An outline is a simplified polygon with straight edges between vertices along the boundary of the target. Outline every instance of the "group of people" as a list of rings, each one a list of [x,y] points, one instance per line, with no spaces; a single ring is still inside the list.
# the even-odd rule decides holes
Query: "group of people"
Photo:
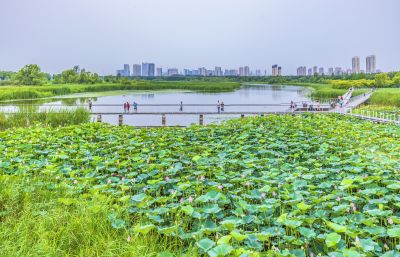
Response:
[[[225,106],[223,101],[220,102],[218,99],[217,106],[217,110],[219,114],[222,110],[223,113],[224,109]]]
[[[131,107],[131,104],[129,102],[125,102],[123,105],[124,109],[124,112],[129,112]],[[138,108],[138,104],[134,101],[132,104],[134,111],[137,112]]]

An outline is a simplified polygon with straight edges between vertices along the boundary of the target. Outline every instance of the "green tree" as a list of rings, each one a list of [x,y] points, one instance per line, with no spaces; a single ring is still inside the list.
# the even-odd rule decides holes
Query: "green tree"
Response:
[[[387,74],[385,73],[379,73],[381,74],[376,74],[375,77],[375,85],[378,87],[383,87],[388,86],[389,82],[389,78]]]
[[[78,83],[80,78],[79,74],[77,72],[77,68],[76,70],[75,67],[73,69],[69,69],[64,71],[61,73],[61,77],[60,79],[62,83]]]
[[[46,75],[41,70],[39,66],[35,64],[30,64],[25,66],[15,74],[14,80],[17,84],[26,85],[40,85],[44,83]]]

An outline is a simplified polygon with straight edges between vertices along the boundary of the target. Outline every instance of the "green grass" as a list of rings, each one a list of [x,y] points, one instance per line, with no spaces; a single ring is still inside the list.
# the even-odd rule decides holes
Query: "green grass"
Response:
[[[299,86],[308,87],[312,89],[310,95],[312,98],[317,99],[335,99],[339,96],[343,95],[349,90],[347,89],[339,89],[333,88],[332,84],[312,83],[292,83],[291,85]],[[356,96],[362,94],[368,90],[359,89],[361,90],[354,90],[353,95],[354,96]]]
[[[42,126],[48,126],[53,127],[71,125],[76,125],[88,122],[90,121],[90,112],[83,108],[78,108],[74,110],[68,110],[64,109],[58,110],[53,110],[39,111],[34,107],[21,107],[21,109],[17,112],[9,114],[0,113],[0,130],[3,130],[11,128],[29,127],[38,124]]]
[[[31,177],[0,175],[0,256],[12,257],[17,256],[31,257],[38,256],[83,256],[87,257],[94,256],[157,256],[157,253],[169,250],[180,257],[184,247],[178,242],[152,233],[145,236],[135,236],[126,229],[113,229],[107,215],[113,212],[124,216],[124,206],[114,201],[112,197],[107,197],[103,195],[87,194],[78,191],[72,192],[66,187],[57,185],[56,179],[47,175]],[[198,256],[188,248],[189,253],[184,256]],[[127,241],[129,235],[132,240]]]
[[[376,105],[387,106],[391,106],[400,107],[400,88],[388,88],[384,89],[379,89],[374,92],[369,101],[370,104]]]
[[[131,81],[127,84],[120,84],[104,83],[91,85],[79,84],[66,84],[54,85],[32,86],[0,86],[0,101],[22,99],[35,99],[78,93],[91,92],[99,92],[121,90],[154,90],[175,89],[199,91],[219,92],[226,91],[232,91],[239,88],[241,84],[237,82],[228,82],[220,81],[222,82],[198,81]]]

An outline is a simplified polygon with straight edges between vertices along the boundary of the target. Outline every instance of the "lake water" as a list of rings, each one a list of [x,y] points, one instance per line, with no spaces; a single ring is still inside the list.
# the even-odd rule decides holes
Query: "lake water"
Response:
[[[233,92],[210,93],[194,92],[170,91],[155,91],[151,92],[137,91],[120,91],[96,93],[88,93],[65,96],[47,101],[44,105],[39,107],[40,110],[51,108],[51,109],[66,108],[76,108],[76,105],[82,105],[86,108],[88,107],[87,100],[91,99],[93,103],[92,111],[106,113],[124,112],[123,103],[128,102],[132,104],[134,101],[138,103],[138,112],[179,112],[180,106],[179,105],[182,100],[184,106],[182,112],[217,112],[217,101],[224,102],[225,106],[225,112],[275,112],[288,110],[290,102],[294,101],[299,103],[310,100],[306,95],[306,91],[305,87],[266,85],[246,85]],[[140,126],[157,126],[161,125],[161,115],[124,115],[124,124]],[[180,125],[185,126],[199,122],[199,115],[167,115],[166,120],[166,125]],[[231,118],[236,118],[240,115],[224,115],[223,112],[221,114],[209,115],[204,115],[204,124],[207,124]],[[102,115],[102,121],[114,124],[118,123],[118,115]],[[228,106],[231,104],[269,104],[275,106]],[[2,108],[2,111],[14,111],[18,109],[17,105],[10,105]],[[177,106],[142,106],[147,104],[174,104]],[[204,104],[210,106],[185,106],[185,104]],[[131,112],[133,112],[133,106],[131,106]],[[96,119],[93,115],[92,120]]]

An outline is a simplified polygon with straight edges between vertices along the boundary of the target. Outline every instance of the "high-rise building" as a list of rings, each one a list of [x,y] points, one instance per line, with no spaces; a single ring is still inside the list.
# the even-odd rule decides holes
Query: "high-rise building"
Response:
[[[282,68],[280,65],[278,68],[278,75],[276,76],[282,76]]]
[[[167,72],[168,76],[172,76],[179,75],[179,72],[177,68],[168,68]]]
[[[244,76],[244,67],[239,67],[239,76]]]
[[[215,67],[215,76],[223,76],[222,68],[220,67]]]
[[[117,70],[117,76],[125,77],[129,77],[130,75],[130,68],[129,64],[124,64],[124,69],[122,70]]]
[[[324,76],[325,75],[324,70],[323,66],[322,68],[321,66],[319,69],[319,75]]]
[[[307,74],[307,68],[305,66],[301,66],[297,68],[297,76],[306,76]]]
[[[156,76],[160,77],[163,76],[162,72],[162,68],[160,67],[159,66],[156,70]]]
[[[334,75],[338,76],[343,74],[342,69],[341,67],[335,67],[334,71]]]
[[[318,68],[319,67],[315,66],[313,68],[313,75],[318,75]]]
[[[376,73],[376,57],[375,55],[371,55],[366,57],[366,73]]]
[[[250,76],[250,68],[248,66],[244,66],[244,76]]]
[[[207,69],[203,67],[201,68],[199,68],[198,71],[200,76],[206,76],[207,74]]]
[[[137,77],[141,76],[141,65],[139,64],[133,64],[132,69],[132,76],[137,76]]]
[[[308,76],[312,76],[313,75],[312,72],[312,68],[309,68],[308,71]]]
[[[331,67],[328,69],[328,74],[329,76],[333,76],[334,74],[334,69],[335,68]]]
[[[145,77],[154,77],[155,75],[155,64],[153,63],[142,63],[142,76]]]
[[[360,58],[357,56],[356,56],[352,58],[352,72],[353,74],[357,74],[360,73]]]
[[[278,65],[276,64],[274,65],[272,65],[272,76],[278,76]]]
[[[255,72],[255,76],[259,76],[258,77],[262,76],[261,70],[257,69]]]

